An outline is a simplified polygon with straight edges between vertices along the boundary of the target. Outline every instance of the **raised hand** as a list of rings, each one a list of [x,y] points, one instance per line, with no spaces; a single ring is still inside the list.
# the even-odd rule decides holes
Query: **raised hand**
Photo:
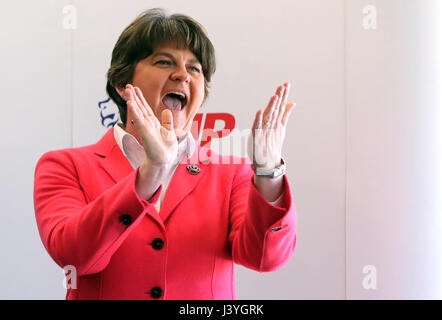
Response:
[[[287,122],[295,103],[291,102],[287,103],[288,94],[290,89],[290,84],[286,83],[277,87],[276,94],[272,96],[265,110],[259,110],[256,114],[251,133],[248,139],[248,155],[252,162],[254,167],[266,168],[273,169],[281,164],[282,147],[285,136]]]
[[[128,84],[124,92],[127,99],[127,126],[133,125],[135,127],[137,134],[141,141],[146,154],[146,161],[152,166],[165,166],[171,164],[177,155],[178,147],[178,143],[173,124],[173,116],[170,110],[163,110],[160,122],[156,117],[151,108],[148,104],[139,88]]]

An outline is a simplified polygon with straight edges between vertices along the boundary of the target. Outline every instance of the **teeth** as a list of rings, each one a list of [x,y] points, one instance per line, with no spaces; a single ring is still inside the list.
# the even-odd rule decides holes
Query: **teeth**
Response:
[[[185,98],[185,95],[179,92],[169,92],[180,96],[182,97],[180,98]]]

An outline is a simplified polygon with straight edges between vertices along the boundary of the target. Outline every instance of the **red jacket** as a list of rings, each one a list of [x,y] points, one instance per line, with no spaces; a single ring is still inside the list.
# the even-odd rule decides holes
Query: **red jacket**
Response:
[[[283,266],[293,254],[296,241],[296,212],[287,177],[283,177],[284,183],[283,208],[275,207],[264,199],[253,184],[253,173],[250,164],[244,164],[244,158],[223,157],[224,161],[229,158],[231,164],[218,164],[221,156],[199,145],[194,154],[200,159],[188,159],[190,163],[194,163],[202,170],[195,175],[189,173],[185,164],[179,164],[171,180],[159,213],[154,206],[160,195],[162,185],[148,202],[139,198],[135,190],[135,181],[138,169],[133,169],[114,140],[113,127],[94,145],[48,152],[41,157],[35,170],[34,202],[37,224],[43,244],[54,261],[61,267],[72,265],[77,269],[77,289],[68,289],[66,299],[235,299],[234,262],[261,272],[271,271]],[[243,159],[242,164],[233,164],[233,159]]]

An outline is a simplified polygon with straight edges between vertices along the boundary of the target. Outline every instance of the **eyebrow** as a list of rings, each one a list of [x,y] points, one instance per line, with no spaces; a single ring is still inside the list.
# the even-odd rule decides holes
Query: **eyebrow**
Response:
[[[157,52],[153,54],[152,57],[153,58],[157,56],[162,55],[168,57],[173,60],[175,60],[175,57],[171,54],[167,52]],[[191,59],[187,61],[193,63],[197,63],[201,64],[199,60],[195,59]]]

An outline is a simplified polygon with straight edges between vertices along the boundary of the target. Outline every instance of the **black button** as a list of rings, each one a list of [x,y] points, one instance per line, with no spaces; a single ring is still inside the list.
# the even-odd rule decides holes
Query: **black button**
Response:
[[[163,293],[162,289],[159,287],[155,287],[151,289],[150,294],[153,298],[157,299],[161,297]]]
[[[131,216],[127,214],[124,214],[120,216],[120,222],[125,225],[128,226],[132,223],[132,218]]]
[[[164,246],[164,242],[161,238],[157,238],[153,240],[152,244],[151,244],[154,249],[159,250],[163,248]]]
[[[271,229],[272,232],[274,232],[278,231],[282,229],[282,227],[279,227]]]

